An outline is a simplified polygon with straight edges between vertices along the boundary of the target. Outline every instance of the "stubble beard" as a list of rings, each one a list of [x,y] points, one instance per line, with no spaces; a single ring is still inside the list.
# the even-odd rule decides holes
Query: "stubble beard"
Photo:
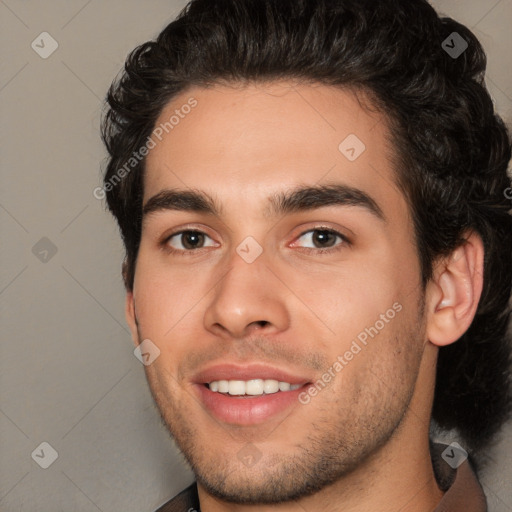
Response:
[[[336,397],[327,388],[311,401],[314,406],[314,418],[301,438],[291,440],[283,450],[265,449],[265,442],[256,444],[261,450],[261,458],[251,467],[246,467],[237,456],[237,452],[244,447],[243,443],[233,444],[233,437],[226,431],[225,446],[212,442],[207,429],[200,430],[190,407],[194,410],[197,418],[199,404],[180,389],[177,395],[170,387],[178,387],[169,380],[165,381],[148,367],[146,373],[150,389],[162,420],[196,477],[209,494],[227,502],[239,504],[275,504],[288,502],[310,496],[339,481],[364,464],[387,443],[400,426],[412,398],[421,360],[421,350],[411,350],[411,344],[417,347],[420,328],[402,328],[391,341],[386,339],[386,345],[395,349],[386,357],[376,351],[370,356],[359,375],[353,374],[352,397],[347,401],[342,388]],[[311,418],[311,411],[307,411],[301,418]],[[212,428],[218,429],[218,422],[211,421]],[[173,398],[181,393],[183,401]],[[393,381],[393,376],[399,375],[398,383]],[[296,421],[293,413],[287,421]],[[297,407],[311,407],[297,403]],[[189,406],[182,404],[188,398]],[[377,343],[385,340],[372,340]]]

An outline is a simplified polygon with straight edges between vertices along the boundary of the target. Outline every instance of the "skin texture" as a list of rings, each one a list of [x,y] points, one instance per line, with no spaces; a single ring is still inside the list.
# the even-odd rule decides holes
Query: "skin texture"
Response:
[[[423,291],[412,223],[407,203],[395,183],[386,118],[363,107],[353,92],[320,85],[297,85],[289,82],[192,88],[172,100],[155,125],[165,121],[193,96],[198,104],[147,155],[143,204],[165,189],[206,191],[222,209],[221,217],[199,212],[167,210],[151,212],[144,219],[133,292],[127,294],[126,314],[136,344],[148,338],[160,349],[160,356],[145,369],[150,388],[166,425],[197,476],[202,510],[207,512],[245,510],[432,511],[443,495],[434,480],[428,449],[428,432],[438,346],[454,342],[470,326],[481,291],[483,249],[479,238],[468,233],[467,243],[436,266],[434,279]],[[194,394],[194,374],[213,363],[267,363],[315,382],[349,349],[359,333],[372,326],[395,304],[402,308],[307,404],[297,403],[267,421],[251,426],[227,424],[212,416]],[[341,183],[362,190],[373,199],[383,213],[384,221],[362,206],[335,205],[278,216],[265,215],[268,196],[305,185]],[[337,147],[350,134],[355,134],[367,147],[355,161],[349,161]],[[254,237],[264,252],[249,264],[235,250],[247,236]],[[335,239],[316,246],[311,230],[328,227],[337,231],[350,240]],[[169,236],[185,229],[198,229],[206,235],[192,251],[185,236]],[[253,449],[256,462],[247,466],[239,455]]]

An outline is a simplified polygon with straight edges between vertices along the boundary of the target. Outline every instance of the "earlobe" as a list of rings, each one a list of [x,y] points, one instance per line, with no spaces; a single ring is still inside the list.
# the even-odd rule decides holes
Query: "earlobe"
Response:
[[[434,275],[427,287],[428,316],[427,325],[427,335],[430,342],[438,346],[443,346],[453,343],[464,334],[471,324],[475,315],[483,288],[483,272],[484,250],[482,240],[477,234],[473,233],[466,238],[465,242],[454,251],[449,258],[441,260],[434,270]]]
[[[139,344],[138,330],[133,292],[134,291],[127,291],[126,295],[125,304],[125,317],[131,332],[132,340],[136,348]]]

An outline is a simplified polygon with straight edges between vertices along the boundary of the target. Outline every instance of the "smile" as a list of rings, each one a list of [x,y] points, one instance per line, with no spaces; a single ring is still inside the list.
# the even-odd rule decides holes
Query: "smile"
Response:
[[[313,381],[310,376],[298,376],[292,372],[260,364],[253,364],[246,366],[230,364],[222,364],[202,370],[195,376],[193,389],[197,397],[207,412],[221,422],[236,425],[254,425],[261,424],[275,417],[288,413],[291,408],[299,404],[298,395]]]
[[[213,381],[207,384],[209,389],[214,392],[217,392],[234,396],[246,395],[253,396],[257,396],[265,394],[271,394],[281,392],[293,391],[301,387],[300,384],[291,384],[287,382],[274,380],[275,379],[252,379],[247,381],[239,380],[221,380]]]

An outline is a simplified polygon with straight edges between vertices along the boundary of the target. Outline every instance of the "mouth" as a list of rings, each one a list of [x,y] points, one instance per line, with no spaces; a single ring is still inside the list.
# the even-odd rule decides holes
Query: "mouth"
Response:
[[[232,365],[222,365],[205,370],[196,375],[194,386],[196,394],[209,413],[222,422],[235,425],[255,425],[263,423],[299,404],[298,395],[311,384],[311,379],[293,374],[279,369],[261,365],[254,365],[243,367]]]
[[[259,396],[283,392],[293,391],[300,388],[302,384],[290,384],[290,383],[273,379],[252,379],[247,381],[239,380],[217,380],[205,384],[210,391],[220,393],[225,395],[241,397]]]

